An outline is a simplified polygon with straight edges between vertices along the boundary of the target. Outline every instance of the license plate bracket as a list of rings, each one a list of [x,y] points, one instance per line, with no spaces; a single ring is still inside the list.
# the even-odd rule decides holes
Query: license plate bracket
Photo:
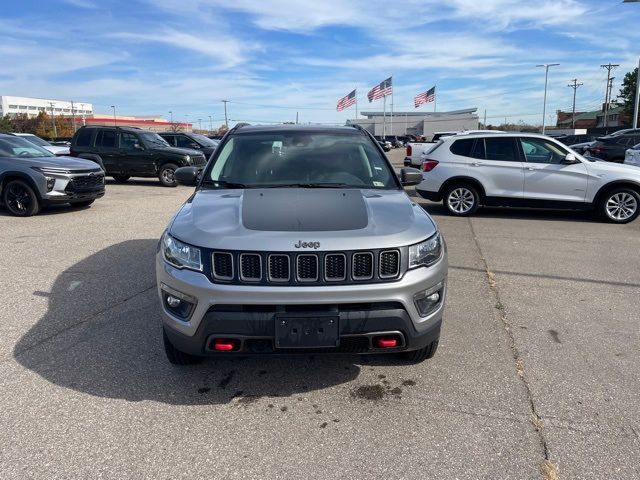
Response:
[[[275,321],[275,348],[324,348],[337,347],[339,344],[339,317],[335,315],[277,315]]]

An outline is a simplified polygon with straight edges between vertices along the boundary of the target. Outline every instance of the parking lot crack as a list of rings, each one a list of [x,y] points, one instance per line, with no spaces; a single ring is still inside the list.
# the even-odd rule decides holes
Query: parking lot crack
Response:
[[[154,284],[136,292],[120,300],[86,316],[80,320],[57,331],[40,339],[32,344],[18,351],[14,351],[14,357],[20,356],[42,345],[47,343],[53,339],[70,331],[79,326],[94,320],[105,313],[126,303],[136,297],[144,294],[154,289],[156,285]]]
[[[501,307],[496,309],[500,320],[509,340],[509,344],[517,375],[521,382],[524,388],[531,412],[531,425],[538,436],[544,459],[540,466],[541,473],[545,479],[551,479],[558,478],[557,465],[551,462],[549,449],[547,439],[543,427],[543,422],[537,411],[530,385],[527,379],[526,371],[524,362],[516,345],[515,338],[507,312],[508,308],[502,300],[495,273],[492,271],[484,254],[475,230],[472,220],[468,217],[468,222],[473,240],[484,268],[488,286],[494,297],[495,304]]]

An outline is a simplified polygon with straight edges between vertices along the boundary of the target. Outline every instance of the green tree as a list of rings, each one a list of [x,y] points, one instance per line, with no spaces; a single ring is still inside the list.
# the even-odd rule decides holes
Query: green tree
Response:
[[[622,101],[624,110],[625,113],[631,116],[634,112],[635,98],[637,83],[638,68],[636,67],[633,71],[626,73],[623,80],[622,85],[618,98]]]
[[[0,117],[0,132],[14,132],[15,128],[15,127],[11,118],[9,115],[4,115],[6,116]]]

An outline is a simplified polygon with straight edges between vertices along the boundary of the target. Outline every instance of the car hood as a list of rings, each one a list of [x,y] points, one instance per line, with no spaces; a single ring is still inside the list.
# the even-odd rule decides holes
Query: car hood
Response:
[[[62,146],[48,145],[42,147],[44,148],[55,155],[69,155],[70,153],[70,147],[66,146],[66,147]]]
[[[616,163],[604,161],[598,161],[594,162],[590,162],[586,164],[590,174],[595,174],[600,178],[607,180],[628,180],[640,184],[640,173],[637,166],[629,165],[621,163]]]
[[[56,157],[24,158],[13,159],[28,163],[30,167],[51,168],[59,168],[71,170],[99,170],[100,168],[94,161],[77,158],[62,156]]]
[[[168,154],[180,155],[181,156],[188,155],[193,156],[202,155],[202,152],[199,150],[183,148],[174,147],[168,146],[170,147],[154,148],[156,151]]]
[[[438,228],[422,208],[410,200],[404,191],[344,189],[325,189],[283,188],[282,189],[204,190],[197,192],[177,213],[170,227],[170,234],[183,241],[201,247],[236,250],[292,251],[298,242],[320,242],[321,251],[391,248],[417,243],[435,234]]]

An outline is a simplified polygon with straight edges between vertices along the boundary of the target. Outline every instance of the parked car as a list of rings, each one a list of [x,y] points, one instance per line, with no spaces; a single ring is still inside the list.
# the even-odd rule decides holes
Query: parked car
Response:
[[[495,134],[504,132],[497,130],[465,130],[467,131],[447,132],[438,132],[434,134],[435,141],[427,142],[409,142],[406,146],[406,155],[404,161],[404,166],[408,166],[416,168],[421,168],[425,158],[432,149],[436,147],[440,138],[442,138],[454,135],[468,135],[476,133]]]
[[[206,163],[205,155],[198,150],[171,147],[164,139],[155,133],[132,127],[84,126],[77,130],[72,140],[71,156],[93,160],[105,171],[107,176],[111,176],[118,182],[124,182],[133,177],[158,177],[162,186],[173,187],[178,186],[174,176],[176,169],[183,166],[203,167]]]
[[[204,154],[206,159],[209,159],[211,155],[215,150],[220,141],[214,140],[200,134],[188,132],[160,132],[159,134],[169,145],[181,148],[185,148],[199,150]]]
[[[68,146],[62,146],[54,145],[39,137],[33,134],[27,133],[13,133],[12,135],[18,136],[30,142],[47,150],[55,155],[59,156],[68,155],[70,154],[70,150]]]
[[[610,162],[622,163],[625,157],[625,153],[627,149],[639,143],[640,143],[640,132],[638,133],[627,133],[620,135],[611,135],[603,137],[599,137],[597,140],[592,146],[588,147],[588,153],[593,156],[597,157]]]
[[[573,145],[583,143],[591,142],[595,140],[595,136],[588,134],[572,134],[570,135],[562,135],[551,137],[555,139],[566,145]]]
[[[635,145],[626,151],[625,156],[624,164],[636,166],[640,167],[640,143]]]
[[[176,170],[176,178],[183,184],[197,186],[189,201],[180,208],[162,236],[156,260],[157,283],[162,307],[165,350],[170,363],[189,364],[209,355],[292,353],[398,353],[415,362],[434,356],[438,343],[447,283],[447,255],[443,239],[434,221],[407,196],[402,185],[415,185],[423,177],[417,169],[402,169],[400,179],[372,136],[359,127],[277,126],[233,127],[203,172],[193,166]]]
[[[581,154],[585,155],[590,147],[592,147],[595,143],[595,141],[591,141],[587,142],[569,145],[569,149],[570,148],[580,154]]]
[[[7,134],[0,134],[0,201],[12,215],[24,217],[35,215],[45,206],[67,203],[76,206],[88,206],[105,194],[104,179],[104,172],[93,162],[86,160],[55,156],[49,151],[32,143],[21,137]]]
[[[415,188],[421,196],[433,201],[441,201],[450,214],[458,216],[471,215],[482,205],[515,206],[595,210],[612,223],[627,223],[638,217],[640,201],[640,171],[634,167],[590,160],[575,153],[559,142],[548,137],[536,134],[512,133],[491,135],[479,134],[463,137],[456,136],[444,138],[429,154],[423,166],[424,181]]]

